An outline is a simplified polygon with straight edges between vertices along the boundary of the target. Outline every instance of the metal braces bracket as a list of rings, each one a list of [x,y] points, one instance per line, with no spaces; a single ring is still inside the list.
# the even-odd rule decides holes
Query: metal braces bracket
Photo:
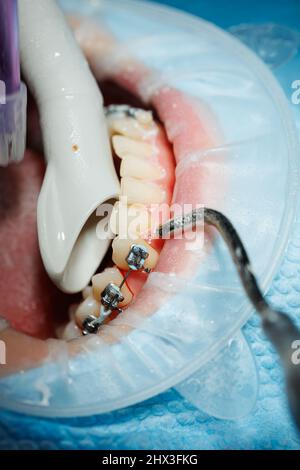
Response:
[[[145,246],[133,244],[126,259],[129,269],[125,275],[119,287],[113,283],[109,283],[101,293],[101,305],[99,318],[92,315],[90,315],[84,320],[82,334],[85,336],[91,334],[97,334],[101,326],[108,317],[114,312],[122,313],[122,309],[119,308],[120,303],[125,299],[121,291],[122,288],[130,274],[134,271],[144,271],[148,273],[151,271],[144,267],[145,261],[150,256]]]

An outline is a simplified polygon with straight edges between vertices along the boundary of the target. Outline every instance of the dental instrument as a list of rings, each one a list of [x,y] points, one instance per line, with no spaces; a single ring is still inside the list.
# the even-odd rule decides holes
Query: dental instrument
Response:
[[[20,75],[19,44],[17,0],[2,0],[0,3],[0,105],[0,166],[6,166],[11,163],[21,161],[25,153],[27,90],[25,85],[21,80]]]
[[[109,235],[102,231],[100,218],[96,216],[96,209],[106,202],[115,199],[119,193],[119,183],[113,164],[103,108],[103,99],[86,61],[65,21],[64,15],[54,0],[19,0],[21,64],[24,75],[38,105],[43,137],[47,169],[38,202],[37,214],[38,218],[38,234],[41,255],[47,272],[55,284],[62,290],[69,293],[77,292],[84,288],[102,260],[110,243]]]
[[[228,218],[218,211],[207,208],[201,208],[183,216],[177,217],[162,225],[157,229],[156,234],[159,238],[166,238],[182,231],[187,228],[194,229],[202,221],[216,228],[223,238],[227,245],[245,291],[256,311],[261,317],[263,330],[279,354],[285,373],[286,379],[287,393],[292,414],[297,425],[300,430],[300,366],[292,362],[290,355],[291,346],[300,336],[300,332],[288,315],[272,309],[263,296],[253,272],[247,253],[238,234]],[[123,299],[120,288],[111,283],[107,285],[101,295],[102,306],[98,317],[88,316],[83,323],[83,335],[92,334],[97,334],[105,320],[114,312],[122,313],[118,306]],[[143,260],[147,258],[147,252],[144,247],[133,245],[126,259],[130,268],[127,274],[131,272],[130,259],[134,259],[134,269],[143,269]]]
[[[262,327],[265,333],[275,348],[280,357],[285,374],[286,380],[287,394],[291,411],[296,424],[300,431],[300,364],[294,364],[291,358],[291,344],[300,338],[300,331],[296,326],[289,316],[282,312],[276,311],[270,307],[262,294],[255,277],[246,251],[238,234],[232,224],[221,212],[207,208],[203,208],[200,212],[196,210],[186,216],[171,221],[158,229],[158,234],[161,238],[169,233],[173,234],[177,231],[187,226],[192,228],[196,226],[198,221],[204,219],[205,223],[216,228],[226,243],[236,267],[245,291],[248,297],[262,321]]]

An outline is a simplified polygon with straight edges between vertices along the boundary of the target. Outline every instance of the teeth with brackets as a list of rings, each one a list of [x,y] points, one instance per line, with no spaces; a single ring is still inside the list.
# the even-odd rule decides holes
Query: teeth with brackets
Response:
[[[111,282],[107,284],[103,291],[101,293],[101,305],[97,312],[94,312],[94,308],[90,308],[93,313],[90,313],[83,318],[81,322],[82,330],[82,334],[85,336],[89,334],[97,334],[100,327],[110,315],[113,311],[117,311],[119,313],[122,311],[119,307],[125,299],[124,295],[122,293],[122,288],[131,272],[145,269],[145,262],[149,255],[145,247],[141,245],[132,245],[127,257],[126,261],[129,268],[124,278],[119,286]],[[89,302],[89,296],[85,301],[85,302]]]
[[[97,333],[101,325],[106,322],[112,312],[118,313],[132,301],[133,295],[126,282],[130,274],[135,271],[144,271],[149,273],[155,266],[158,260],[158,252],[141,237],[149,232],[149,205],[154,204],[160,204],[165,202],[165,193],[159,182],[164,175],[164,171],[158,163],[157,158],[158,150],[153,137],[159,131],[151,112],[126,106],[109,106],[106,110],[107,123],[111,141],[112,149],[116,157],[120,159],[120,171],[121,189],[120,200],[116,202],[110,217],[110,226],[112,231],[116,236],[112,244],[112,260],[115,265],[106,269],[92,278],[92,286],[88,286],[83,292],[83,300],[75,313],[75,321],[85,334]]]

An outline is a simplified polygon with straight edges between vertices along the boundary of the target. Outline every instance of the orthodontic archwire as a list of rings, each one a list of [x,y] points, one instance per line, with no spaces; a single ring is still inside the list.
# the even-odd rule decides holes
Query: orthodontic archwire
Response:
[[[88,315],[84,321],[82,327],[83,329],[82,334],[85,336],[89,334],[97,334],[100,328],[105,321],[113,312],[120,313],[123,311],[119,307],[119,305],[124,299],[121,289],[132,272],[137,271],[143,271],[147,273],[151,271],[144,267],[144,264],[149,255],[149,253],[143,245],[133,244],[126,259],[129,268],[119,286],[113,283],[109,283],[101,293],[101,304],[99,317],[92,315]]]
[[[156,236],[162,239],[173,236],[180,230],[197,228],[198,223],[203,222],[216,228],[226,243],[245,291],[256,312],[260,315],[264,332],[279,354],[285,373],[287,394],[290,408],[296,424],[300,430],[300,365],[292,362],[292,346],[295,341],[300,340],[300,331],[288,315],[282,312],[273,310],[264,298],[252,269],[251,264],[243,244],[236,230],[227,217],[217,210],[206,208],[194,209],[188,214],[173,219],[159,226],[156,232]],[[140,245],[133,245],[126,259],[129,269],[119,287],[111,283],[102,291],[100,318],[90,316],[85,320],[83,334],[97,333],[105,320],[114,310],[120,311],[118,305],[123,299],[121,289],[132,271],[144,270],[144,263],[149,255],[145,247]]]

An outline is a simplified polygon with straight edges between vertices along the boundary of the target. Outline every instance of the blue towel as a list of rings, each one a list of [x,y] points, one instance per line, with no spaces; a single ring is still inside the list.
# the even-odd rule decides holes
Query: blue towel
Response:
[[[277,356],[261,330],[258,317],[254,315],[244,328],[244,333],[252,348],[258,368],[259,378],[259,394],[257,403],[250,416],[236,421],[224,421],[215,419],[196,409],[173,390],[169,391],[141,404],[122,410],[104,415],[85,418],[51,420],[22,416],[9,412],[1,411],[0,416],[0,449],[256,449],[300,449],[300,436],[292,424],[286,402],[283,377]],[[226,29],[246,22],[251,24],[248,29],[233,28],[236,34],[242,34],[244,40],[255,47],[255,41],[250,41],[256,33],[253,24],[269,22],[280,24],[296,30],[299,25],[299,3],[295,0],[290,0],[285,2],[261,1],[253,9],[253,1],[230,1],[216,0],[210,4],[202,0],[191,2],[184,0],[164,0],[160,2],[184,9],[215,22]],[[295,225],[293,235],[281,267],[268,294],[268,300],[277,308],[287,312],[300,324],[300,207],[299,220]],[[300,78],[297,73],[300,69],[300,55],[296,41],[287,43],[287,48],[278,55],[276,63],[271,63],[287,94],[292,95],[291,82]],[[296,119],[300,122],[300,104],[293,107]]]

